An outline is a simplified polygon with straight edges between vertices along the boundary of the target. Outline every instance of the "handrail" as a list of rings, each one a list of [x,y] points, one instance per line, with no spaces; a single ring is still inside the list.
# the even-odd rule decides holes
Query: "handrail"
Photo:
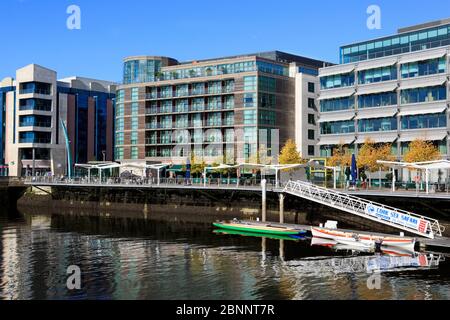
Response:
[[[434,238],[434,235],[441,236],[444,229],[437,220],[400,209],[357,197],[344,193],[316,186],[312,184],[299,181],[290,181],[285,187],[284,192],[292,194],[329,206],[379,222],[397,228],[429,238]],[[369,214],[368,209],[377,207],[392,212],[422,220],[429,223],[425,231],[421,231],[407,225],[406,221],[399,223],[395,220],[386,220],[376,216]]]

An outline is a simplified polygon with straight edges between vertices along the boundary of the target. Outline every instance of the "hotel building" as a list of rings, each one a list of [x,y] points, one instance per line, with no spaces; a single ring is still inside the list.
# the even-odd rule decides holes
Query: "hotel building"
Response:
[[[91,161],[113,160],[114,114],[113,100],[116,88],[113,83],[85,78],[75,77],[57,80],[57,72],[38,65],[32,64],[16,71],[16,79],[7,78],[0,82],[0,104],[2,108],[2,127],[0,153],[2,161],[1,165],[4,175],[6,171],[10,176],[41,175],[50,173],[56,175],[67,174],[68,168],[68,155],[71,154],[71,164]]]
[[[448,158],[449,154],[448,136],[450,131],[449,114],[449,73],[450,35],[450,19],[401,29],[394,35],[344,46],[340,50],[340,65],[323,68],[319,70],[320,82],[320,139],[319,144],[321,156],[331,156],[334,149],[339,145],[345,145],[357,153],[359,147],[369,137],[377,143],[392,143],[394,154],[400,159],[408,149],[409,143],[418,138],[431,141],[439,148],[443,156]]]
[[[318,93],[318,68],[325,66],[324,62],[277,51],[181,63],[172,58],[145,56],[125,58],[123,84],[118,87],[116,106],[116,137],[115,160],[122,162],[172,162],[178,164],[184,163],[190,154],[209,162],[224,160],[229,163],[250,161],[260,147],[266,148],[269,156],[277,156],[280,147],[288,138],[296,139],[299,150],[304,157],[317,155],[317,117],[316,100]],[[296,129],[296,124],[305,127]],[[296,134],[299,130],[307,134]]]

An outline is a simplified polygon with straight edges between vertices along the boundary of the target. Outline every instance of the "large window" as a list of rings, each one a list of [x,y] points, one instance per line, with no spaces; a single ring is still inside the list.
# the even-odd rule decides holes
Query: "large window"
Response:
[[[336,122],[329,122],[321,123],[321,134],[325,135],[330,134],[337,134],[354,133],[355,131],[355,125],[354,121],[338,121]]]
[[[257,111],[255,110],[245,110],[244,113],[244,120],[243,118],[244,124],[251,125],[256,125],[257,115]]]
[[[245,96],[244,97],[243,101],[244,103],[244,107],[249,107],[247,108],[256,107],[256,94],[252,93],[247,93],[243,95]]]
[[[334,111],[347,110],[354,109],[355,105],[355,101],[354,97],[346,97],[348,98],[329,99],[320,101],[320,106],[321,112],[330,112]]]
[[[211,113],[207,114],[207,126],[221,126],[222,124],[221,113],[219,112],[213,112],[215,113]]]
[[[182,115],[177,115],[175,121],[175,127],[178,128],[187,128],[189,126],[188,115],[186,114]]]
[[[311,93],[315,93],[315,83],[309,82],[308,83],[308,92]]]
[[[172,108],[173,110],[172,100],[164,100],[162,103],[160,111],[162,113],[171,113],[173,112]]]
[[[308,130],[308,139],[311,140],[315,140],[315,130],[310,130],[312,129]]]
[[[131,130],[138,130],[139,128],[139,118],[137,117],[133,117],[131,120]]]
[[[244,77],[244,91],[256,91],[257,84],[257,80],[255,76],[246,76],[248,77]]]
[[[374,94],[364,95],[360,95],[358,98],[358,108],[362,109],[365,108],[379,107],[397,105],[397,93],[395,92],[385,92],[387,93]]]
[[[116,130],[121,131],[125,130],[124,129],[124,118],[117,118],[116,121]]]
[[[139,150],[138,147],[131,147],[131,159],[138,159],[139,154]]]
[[[276,79],[268,77],[260,76],[259,79],[259,91],[263,91],[273,93],[277,92],[276,91]]]
[[[204,94],[204,87],[205,87],[204,83],[196,83],[192,84],[192,95],[199,95]]]
[[[116,142],[115,140],[116,145],[124,145],[124,134],[123,132],[120,132],[116,133]]]
[[[204,109],[204,99],[202,98],[196,98],[192,100],[192,111],[203,111]]]
[[[139,111],[139,104],[135,102],[131,104],[131,115],[135,116],[138,115]]]
[[[132,145],[134,145],[138,144],[138,133],[137,131],[133,131],[132,133],[131,131],[131,139],[130,141]]]
[[[225,96],[224,99],[224,109],[234,109],[234,96],[232,95],[228,96]]]
[[[161,117],[160,121],[161,123],[161,127],[164,128],[172,128],[172,116],[165,116]]]
[[[43,111],[51,111],[52,109],[52,100],[31,98],[29,99],[20,99],[19,104],[19,110],[22,111],[30,110]]]
[[[395,117],[390,117],[392,118],[388,118],[366,119],[362,119],[358,121],[358,126],[359,132],[371,132],[386,131],[390,131],[397,130],[397,118]]]
[[[137,101],[139,98],[139,88],[132,88],[131,91],[131,100],[133,101]]]
[[[276,112],[274,111],[260,110],[259,112],[260,124],[263,125],[268,125],[275,126],[276,124]],[[247,109],[246,111],[248,111]]]
[[[441,73],[446,73],[446,57],[441,58],[414,62],[404,64],[401,66],[401,70],[402,78],[411,78],[416,77],[436,74]]]
[[[322,77],[320,78],[321,88],[324,89],[328,89],[345,87],[349,87],[354,85],[355,81],[355,76],[353,72],[346,74],[340,74]]]
[[[178,85],[176,88],[176,96],[178,97],[187,96],[189,91],[188,90],[188,85],[186,84],[182,85]]]
[[[401,118],[401,122],[402,130],[414,129],[437,128],[447,127],[447,118],[446,113],[440,113],[438,114],[431,114],[419,115],[405,116]]]
[[[124,158],[124,148],[122,147],[116,147],[115,150],[115,159],[118,160],[123,160]]]
[[[360,71],[358,73],[358,80],[359,84],[367,84],[379,82],[384,81],[396,80],[397,78],[397,67],[395,66],[387,66],[389,67],[378,68]]]
[[[222,85],[221,81],[214,81],[212,82],[208,82],[208,94],[218,94],[222,93]]]
[[[188,100],[186,99],[181,99],[176,101],[175,112],[179,112],[179,113],[183,112],[187,112],[189,111]]]
[[[442,86],[438,86],[419,88],[409,89],[401,91],[401,103],[406,104],[426,102],[431,102],[435,101],[444,100],[447,98],[446,85]]]
[[[207,110],[219,110],[222,108],[221,97],[209,97],[208,100]]]

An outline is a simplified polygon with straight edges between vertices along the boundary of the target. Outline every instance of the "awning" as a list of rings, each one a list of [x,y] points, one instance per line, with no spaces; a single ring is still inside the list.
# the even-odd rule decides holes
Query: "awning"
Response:
[[[340,65],[328,67],[320,69],[319,70],[319,77],[322,77],[331,75],[344,74],[349,73],[355,70],[355,65],[353,64],[349,64],[347,65]]]
[[[397,108],[395,107],[378,107],[380,108],[375,108],[359,109],[357,114],[356,119],[369,119],[382,118],[386,118],[395,116],[398,112]]]
[[[422,87],[439,86],[444,84],[447,80],[446,76],[441,76],[441,77],[429,79],[420,79],[404,80],[401,85],[400,88],[402,90],[417,88]]]
[[[427,141],[441,141],[445,139],[447,137],[448,133],[445,131],[435,131],[435,132],[427,130],[427,131],[412,132],[402,133],[400,137],[399,142],[408,142],[413,141],[417,139],[421,139]]]
[[[416,53],[402,57],[399,62],[402,64],[413,62],[440,58],[446,55],[446,50],[442,50],[434,51],[436,50],[432,50],[428,52]]]
[[[392,143],[398,139],[398,134],[396,133],[389,133],[378,132],[368,135],[362,135],[358,136],[356,143],[360,144],[364,144],[367,138],[371,140],[375,143]]]
[[[358,65],[357,70],[360,71],[366,70],[391,66],[397,63],[398,59],[397,58],[393,58],[391,59],[375,60],[367,62],[360,62]]]
[[[320,141],[318,144],[319,146],[326,145],[341,145],[339,144],[346,145],[351,144],[356,140],[355,136],[348,136],[336,135],[326,136],[326,135],[320,137]]]
[[[330,90],[322,91],[318,100],[334,99],[346,97],[349,97],[355,94],[355,89],[353,88],[345,88],[347,89]]]
[[[350,112],[335,112],[325,113],[321,113],[320,118],[318,121],[319,123],[330,122],[351,120],[355,117],[355,113],[353,110]]]
[[[428,104],[424,105],[420,105],[407,107],[401,107],[401,111],[399,112],[399,116],[408,116],[412,115],[429,114],[440,113],[444,112],[447,108],[447,105],[445,104],[431,105],[431,106]]]
[[[183,172],[183,165],[175,165],[171,166],[171,167],[167,169],[167,171],[172,172]]]
[[[363,95],[379,93],[386,92],[391,92],[397,89],[398,87],[397,81],[393,83],[383,84],[377,83],[368,85],[360,86],[358,88],[357,95]]]

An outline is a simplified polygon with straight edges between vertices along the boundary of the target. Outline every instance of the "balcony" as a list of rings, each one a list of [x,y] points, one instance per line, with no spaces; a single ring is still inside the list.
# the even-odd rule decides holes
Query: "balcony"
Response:
[[[23,144],[27,143],[28,144],[51,144],[51,139],[45,138],[20,138],[19,141],[19,143]]]
[[[47,128],[51,128],[52,125],[51,122],[42,122],[34,121],[32,122],[20,122],[19,127],[36,127]]]

